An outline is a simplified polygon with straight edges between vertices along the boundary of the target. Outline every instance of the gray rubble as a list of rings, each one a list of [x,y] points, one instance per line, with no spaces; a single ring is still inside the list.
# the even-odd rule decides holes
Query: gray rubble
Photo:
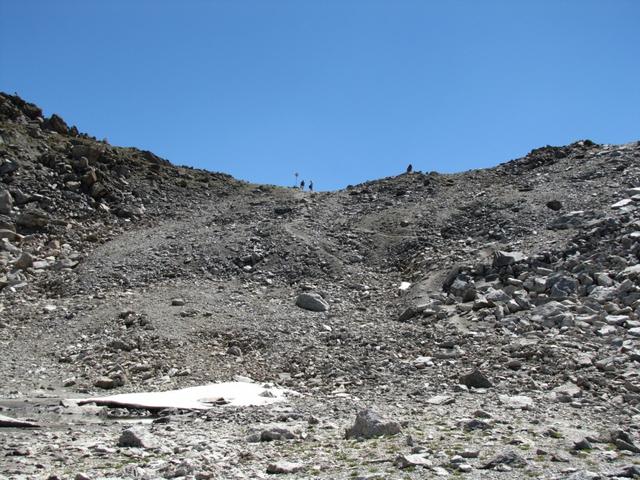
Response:
[[[2,348],[0,414],[25,424],[0,429],[1,478],[267,478],[271,477],[343,479],[356,478],[632,478],[637,472],[640,427],[640,144],[602,145],[586,140],[559,147],[544,147],[493,168],[447,175],[417,170],[331,192],[303,192],[297,189],[246,183],[223,174],[173,165],[152,153],[102,142],[14,95],[0,94],[0,340]],[[283,402],[253,407],[229,405],[223,398],[208,398],[208,411],[86,404],[81,399],[121,393],[172,390],[239,379],[289,391]]]

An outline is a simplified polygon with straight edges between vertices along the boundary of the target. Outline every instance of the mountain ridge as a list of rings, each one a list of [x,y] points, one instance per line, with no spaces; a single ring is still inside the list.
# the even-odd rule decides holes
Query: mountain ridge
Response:
[[[0,433],[0,446],[11,453],[28,447],[30,454],[10,456],[0,472],[12,478],[67,476],[84,472],[91,478],[262,478],[271,464],[285,458],[302,464],[292,478],[414,478],[445,473],[473,478],[513,478],[513,474],[565,479],[567,467],[581,474],[595,468],[604,476],[633,471],[640,415],[640,142],[602,146],[586,140],[562,147],[545,147],[495,167],[450,174],[413,172],[367,182],[330,193],[246,183],[223,174],[176,166],[150,152],[105,144],[79,132],[54,114],[46,120],[37,106],[0,93],[0,338],[5,360],[1,365],[0,403],[11,415],[37,419],[45,428],[30,434],[20,430]],[[101,407],[75,410],[69,399],[110,393],[166,390],[245,378],[297,391],[284,406],[241,408],[219,406],[207,412],[167,411],[160,417],[146,409]],[[404,433],[357,443],[342,434],[365,406],[397,420]],[[118,416],[141,418],[139,427],[160,442],[160,449],[144,448],[140,458],[116,443],[121,426],[112,419]],[[64,445],[66,467],[47,453],[52,441]],[[64,439],[55,429],[72,427],[77,433]],[[375,421],[375,416],[362,414],[359,421]]]

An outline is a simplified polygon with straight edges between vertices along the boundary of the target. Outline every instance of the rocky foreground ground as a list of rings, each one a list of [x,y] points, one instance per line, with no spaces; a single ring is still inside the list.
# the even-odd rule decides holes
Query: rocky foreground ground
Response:
[[[325,193],[243,183],[226,175],[175,166],[149,152],[110,146],[13,95],[0,96],[0,411],[0,478],[84,479],[123,478],[324,478],[328,479],[495,478],[595,479],[640,477],[640,144],[600,145],[585,140],[565,147],[545,147],[495,168],[450,175],[414,172]],[[207,410],[121,408],[76,402],[84,398],[128,392],[161,391],[235,380],[291,390],[285,402],[253,407],[233,406],[220,399]]]

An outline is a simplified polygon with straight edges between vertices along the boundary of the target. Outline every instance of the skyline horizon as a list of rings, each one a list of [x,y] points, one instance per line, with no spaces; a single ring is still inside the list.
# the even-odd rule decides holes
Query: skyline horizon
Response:
[[[296,170],[313,179],[317,190],[333,190],[403,172],[410,162],[419,170],[449,173],[493,166],[545,145],[565,145],[582,138],[616,145],[636,140],[640,127],[640,64],[638,60],[640,2],[627,0],[605,3],[595,0],[516,2],[502,0],[441,2],[370,0],[330,0],[320,3],[247,0],[176,3],[165,0],[95,2],[26,0],[19,2],[0,2],[0,91],[15,92],[99,138],[152,151],[174,163],[228,173],[253,183],[289,185]]]
[[[491,169],[514,160],[522,159],[535,150],[548,147],[560,148],[584,141],[591,141],[598,145],[623,145],[635,143],[640,143],[640,135],[636,138],[621,142],[601,142],[597,139],[589,138],[580,138],[561,145],[546,144],[535,147],[519,155],[504,159],[500,159],[490,165],[474,168],[450,171],[433,170],[425,171],[419,168],[419,164],[408,163],[403,166],[399,164],[400,173],[380,177],[368,178],[356,183],[333,189],[317,189],[317,184],[312,178],[304,177],[298,172],[290,173],[294,180],[293,184],[286,184],[286,180],[281,183],[262,183],[239,177],[225,171],[211,169],[195,165],[178,163],[151,150],[144,149],[136,145],[118,145],[109,141],[108,136],[101,138],[87,131],[83,131],[82,127],[53,111],[48,112],[43,109],[44,117],[49,117],[55,114],[60,116],[70,127],[75,126],[81,134],[98,141],[105,142],[111,146],[121,148],[134,148],[142,151],[146,150],[150,151],[159,157],[170,162],[173,166],[203,170],[209,172],[229,175],[235,179],[251,184],[262,185],[270,185],[287,188],[299,188],[301,181],[305,180],[305,188],[308,188],[308,180],[313,182],[315,192],[332,192],[344,190],[353,186],[399,176],[405,174],[407,165],[412,165],[413,173],[451,175],[473,171]],[[41,107],[38,103],[22,96],[17,91],[12,93],[0,91],[0,93],[8,95],[16,95],[23,100],[36,106]]]

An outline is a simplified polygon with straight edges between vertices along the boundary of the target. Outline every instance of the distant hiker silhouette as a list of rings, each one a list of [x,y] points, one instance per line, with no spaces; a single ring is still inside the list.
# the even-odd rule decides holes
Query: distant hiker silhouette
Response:
[[[309,188],[309,191],[313,191],[313,181],[310,181],[308,188]]]
[[[408,172],[406,173],[411,173],[413,169],[412,164],[409,164],[406,171]]]
[[[300,189],[303,190],[304,190],[305,185],[305,181],[303,179],[300,183]]]

